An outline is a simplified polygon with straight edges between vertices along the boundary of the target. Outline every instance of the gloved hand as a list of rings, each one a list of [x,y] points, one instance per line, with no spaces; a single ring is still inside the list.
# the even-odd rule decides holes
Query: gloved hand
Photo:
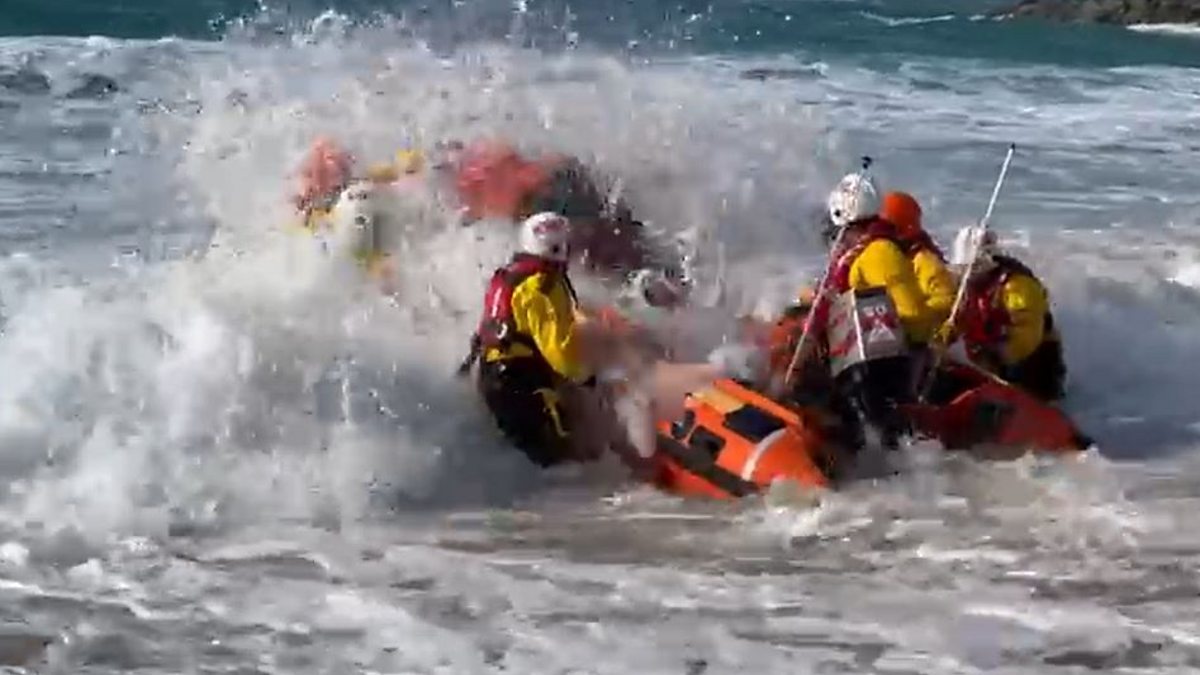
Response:
[[[933,343],[946,346],[952,343],[957,337],[957,327],[950,321],[945,321],[935,332],[933,338]]]
[[[809,310],[816,301],[816,289],[813,285],[804,284],[798,291],[792,307],[805,311]]]

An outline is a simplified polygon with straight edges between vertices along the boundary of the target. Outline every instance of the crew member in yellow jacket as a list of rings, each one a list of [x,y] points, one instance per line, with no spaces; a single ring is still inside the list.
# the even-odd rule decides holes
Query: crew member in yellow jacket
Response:
[[[301,228],[320,242],[325,251],[337,257],[353,259],[370,278],[381,284],[386,292],[390,292],[394,268],[387,244],[395,234],[387,231],[390,226],[395,228],[394,201],[404,189],[415,186],[422,179],[423,159],[418,151],[400,151],[391,162],[381,162],[368,167],[364,177],[356,177],[352,172],[352,158],[327,139],[318,139],[300,169],[301,186],[293,199],[299,212]]]
[[[1057,400],[1064,395],[1066,372],[1061,339],[1055,325],[1046,288],[1029,268],[1015,259],[1000,253],[994,233],[978,227],[966,227],[958,232],[953,251],[952,266],[962,274],[974,259],[962,304],[951,332],[961,335],[968,354],[973,362],[1012,383],[1047,401]]]
[[[920,289],[925,297],[931,320],[939,325],[949,318],[957,290],[954,279],[946,265],[945,256],[923,227],[921,206],[912,195],[906,192],[894,191],[884,195],[879,216],[894,225],[897,241],[911,261]]]
[[[886,289],[897,311],[909,343],[915,346],[925,346],[939,324],[938,311],[924,291],[913,261],[906,253],[906,246],[899,227],[880,216],[880,203],[877,190],[869,178],[860,174],[851,174],[843,178],[829,198],[829,217],[833,225],[831,236],[843,227],[844,231],[838,250],[832,251],[826,278],[827,288],[822,301],[847,291],[879,287]],[[823,329],[828,316],[828,302],[819,302],[815,308],[815,327]]]
[[[562,399],[570,387],[595,385],[596,380],[584,358],[581,333],[583,320],[567,271],[569,258],[570,222],[559,214],[546,212],[533,215],[522,223],[520,236],[521,248],[507,265],[495,271],[485,297],[483,315],[471,344],[471,353],[459,372],[466,374],[477,359],[481,360],[477,378],[478,390],[503,434],[538,465],[547,466],[573,458],[572,425]]]
[[[856,445],[862,445],[862,428],[872,426],[879,430],[884,446],[895,447],[898,435],[906,429],[897,407],[913,397],[915,353],[923,350],[938,325],[937,316],[921,287],[913,262],[906,253],[895,224],[879,216],[879,197],[873,182],[864,174],[850,174],[843,178],[828,200],[829,216],[832,226],[827,232],[832,235],[842,231],[841,243],[831,254],[826,276],[826,289],[812,309],[812,331],[833,352],[839,347],[828,343],[828,327],[832,298],[854,289],[884,288],[892,301],[903,329],[907,351],[901,354],[858,363],[837,374],[833,382],[838,399],[849,406],[840,411],[857,433],[849,439]]]
[[[355,172],[355,157],[340,147],[330,137],[322,136],[316,139],[301,163],[297,173],[298,183],[297,189],[292,198],[293,205],[302,216],[304,226],[310,229],[329,213],[340,194],[355,180],[379,184],[395,183],[420,176],[425,170],[424,157],[419,150],[402,150],[396,153],[391,161],[372,164],[360,176]]]

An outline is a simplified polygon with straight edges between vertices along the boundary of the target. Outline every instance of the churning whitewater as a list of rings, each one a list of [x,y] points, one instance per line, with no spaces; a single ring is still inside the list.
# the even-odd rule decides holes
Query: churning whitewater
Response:
[[[926,673],[1193,672],[1200,667],[1200,537],[1190,525],[1200,504],[1200,413],[1193,397],[1200,358],[1200,193],[1196,189],[1198,72],[1183,65],[1030,62],[933,51],[875,57],[803,43],[788,51],[630,54],[585,40],[563,51],[487,39],[435,46],[388,20],[360,23],[333,12],[295,30],[230,29],[223,40],[16,37],[0,39],[0,65],[28,84],[0,88],[0,666],[27,673]],[[631,482],[617,462],[539,472],[497,438],[472,389],[452,376],[476,321],[485,278],[513,246],[507,227],[461,227],[434,199],[411,205],[401,242],[396,294],[384,295],[290,224],[294,170],[313,137],[330,134],[368,162],[449,139],[500,134],[526,147],[572,153],[619,177],[639,216],[693,255],[701,307],[658,322],[687,358],[701,359],[736,333],[739,315],[773,313],[823,265],[824,250],[811,224],[835,180],[869,154],[880,185],[917,194],[940,242],[981,216],[1008,143],[1020,145],[992,225],[1048,282],[1072,374],[1066,409],[1098,443],[1080,462],[1031,457],[1008,463],[981,463],[919,444],[905,449],[903,473],[807,502],[781,494],[721,504],[677,500]],[[877,7],[857,18],[886,37],[948,22],[902,21]],[[66,94],[93,74],[116,83],[91,96]],[[961,32],[983,22],[949,18]]]

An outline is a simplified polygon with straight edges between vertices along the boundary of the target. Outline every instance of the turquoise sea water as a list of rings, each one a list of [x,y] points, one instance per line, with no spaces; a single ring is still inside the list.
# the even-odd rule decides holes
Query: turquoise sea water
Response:
[[[348,0],[333,3],[302,0],[280,3],[258,3],[245,0],[207,0],[164,2],[137,0],[115,3],[68,0],[7,0],[0,18],[0,35],[100,36],[148,39],[171,37],[212,40],[222,38],[232,26],[258,22],[269,29],[290,30],[330,10],[364,23],[396,18],[421,35],[451,44],[478,39],[523,39],[545,45],[561,44],[571,32],[584,42],[619,50],[634,48],[691,53],[752,53],[821,51],[884,66],[906,57],[954,57],[1018,63],[1036,62],[1095,67],[1142,64],[1194,66],[1200,63],[1200,44],[1188,37],[1141,36],[1117,27],[1057,24],[1026,20],[1006,23],[985,18],[989,12],[1006,7],[1002,2],[929,0],[745,0],[703,1],[599,0],[573,3],[560,0],[529,0],[525,2],[468,1]],[[520,24],[525,34],[514,35],[514,23]]]

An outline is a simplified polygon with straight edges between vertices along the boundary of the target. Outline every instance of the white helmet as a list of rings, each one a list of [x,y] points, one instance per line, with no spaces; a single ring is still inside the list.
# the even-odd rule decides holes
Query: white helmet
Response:
[[[842,178],[838,185],[829,196],[827,202],[829,216],[833,224],[838,227],[843,227],[852,222],[877,213],[879,206],[878,191],[869,176],[861,173],[852,173]]]
[[[564,263],[568,261],[570,253],[569,246],[571,232],[569,220],[560,214],[552,212],[542,212],[529,217],[522,224],[520,234],[520,247],[524,253]]]
[[[375,185],[368,181],[355,181],[348,185],[339,195],[330,211],[329,218],[332,229],[327,244],[347,252],[370,250],[375,240],[380,214],[379,196]]]
[[[992,257],[998,253],[996,236],[993,232],[980,226],[967,226],[960,229],[956,235],[952,250],[950,265],[964,267],[971,264],[973,260],[990,261]]]

